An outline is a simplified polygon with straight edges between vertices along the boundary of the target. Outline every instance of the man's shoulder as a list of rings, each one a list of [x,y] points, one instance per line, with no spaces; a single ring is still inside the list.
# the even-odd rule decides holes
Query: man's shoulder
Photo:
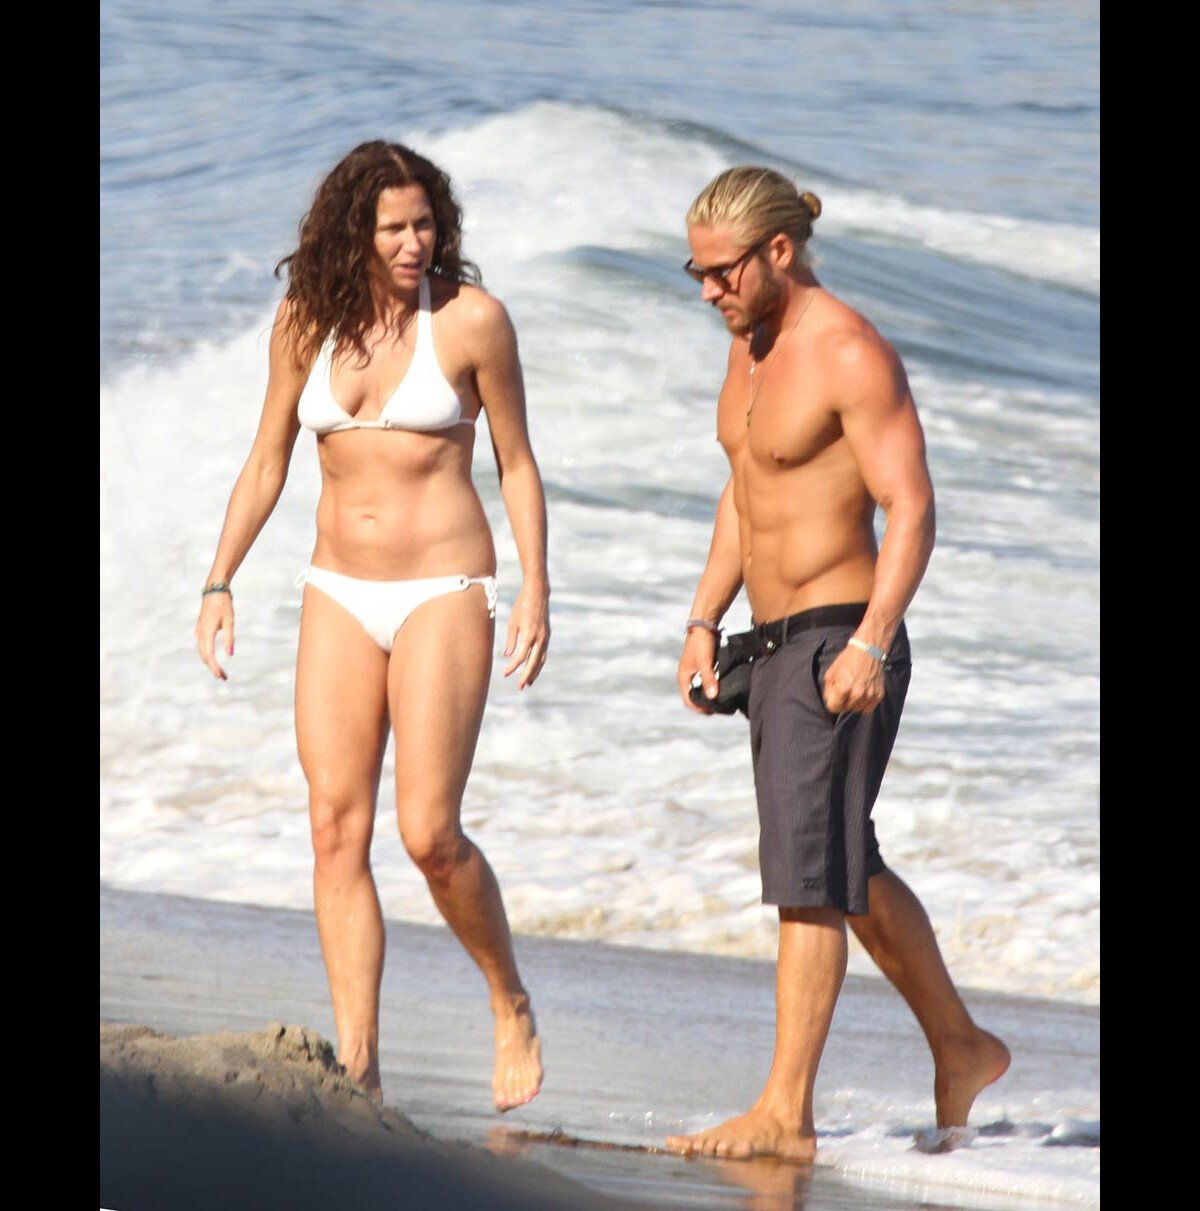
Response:
[[[910,396],[906,373],[898,352],[872,323],[852,308],[843,304],[826,316],[814,342],[808,371],[821,382],[821,393],[834,411],[883,408],[887,410],[904,403]]]
[[[748,363],[750,355],[750,342],[747,336],[734,336],[730,342],[727,354],[727,369],[731,369],[736,366]]]
[[[813,342],[813,353],[822,370],[836,380],[881,375],[890,378],[894,376],[900,364],[899,356],[892,345],[865,316],[835,297],[829,296],[830,302]]]

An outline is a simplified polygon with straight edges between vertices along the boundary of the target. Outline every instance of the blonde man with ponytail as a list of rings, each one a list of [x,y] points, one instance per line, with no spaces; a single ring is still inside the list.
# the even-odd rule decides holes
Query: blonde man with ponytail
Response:
[[[937,1121],[944,1147],[962,1139],[976,1094],[1003,1075],[1011,1059],[1004,1042],[975,1025],[946,970],[928,916],[910,888],[883,862],[871,815],[898,728],[912,666],[904,615],[925,572],[935,539],[934,497],[917,410],[898,354],[867,320],[821,286],[807,252],[822,202],[772,169],[749,166],[727,169],[706,186],[688,210],[689,272],[733,335],[715,423],[732,470],[719,498],[709,554],[687,621],[677,681],[685,707],[702,714],[742,709],[749,717],[759,822],[763,902],[778,907],[776,1052],[763,1093],[747,1113],[700,1133],[669,1138],[668,1147],[680,1153],[745,1159],[765,1155],[808,1164],[817,1152],[812,1097],[817,1069],[847,965],[847,925],[914,1011],[932,1050]],[[755,626],[736,645],[749,659],[748,692],[739,703],[715,674],[721,618],[744,586]],[[887,516],[882,543],[876,543],[876,510]]]

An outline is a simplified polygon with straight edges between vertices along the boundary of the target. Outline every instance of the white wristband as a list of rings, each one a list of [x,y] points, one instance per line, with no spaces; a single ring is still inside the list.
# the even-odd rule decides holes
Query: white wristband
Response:
[[[887,653],[882,649],[878,647],[867,643],[853,636],[846,642],[851,646],[865,653],[875,660],[880,663],[886,663],[887,657]]]
[[[694,628],[701,628],[717,635],[721,635],[721,628],[715,624],[706,619],[700,618],[689,618],[685,625],[685,630],[689,631]]]

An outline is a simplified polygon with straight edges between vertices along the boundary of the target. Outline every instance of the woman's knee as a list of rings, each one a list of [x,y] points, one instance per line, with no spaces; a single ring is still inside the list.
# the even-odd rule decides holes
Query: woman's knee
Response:
[[[310,796],[310,821],[314,858],[319,868],[352,866],[356,867],[368,864],[373,824],[374,804],[363,801],[357,801],[352,797],[312,792]]]
[[[427,879],[437,882],[447,880],[453,871],[466,857],[468,843],[460,828],[454,823],[436,823],[423,821],[401,823],[401,838],[408,854]]]

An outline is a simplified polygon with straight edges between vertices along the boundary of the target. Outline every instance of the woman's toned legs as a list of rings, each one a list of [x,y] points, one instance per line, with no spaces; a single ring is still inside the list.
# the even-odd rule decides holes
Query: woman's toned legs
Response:
[[[528,996],[517,971],[506,914],[496,879],[481,851],[462,833],[461,801],[471,767],[489,684],[492,660],[493,625],[487,614],[483,589],[475,587],[440,596],[416,608],[396,636],[388,675],[388,700],[394,734],[399,829],[406,848],[426,878],[436,906],[484,975],[495,1019],[496,1063],[492,1084],[495,1104],[503,1110],[526,1103],[538,1092],[542,1078],[539,1043]]]
[[[341,1061],[352,1078],[364,1085],[378,1102],[382,1099],[378,1060],[379,993],[384,957],[384,926],[369,859],[381,763],[386,737],[387,656],[347,611],[318,590],[308,586],[304,595],[296,674],[295,709],[299,758],[308,783],[314,859],[314,900],[317,925],[329,983]]]

